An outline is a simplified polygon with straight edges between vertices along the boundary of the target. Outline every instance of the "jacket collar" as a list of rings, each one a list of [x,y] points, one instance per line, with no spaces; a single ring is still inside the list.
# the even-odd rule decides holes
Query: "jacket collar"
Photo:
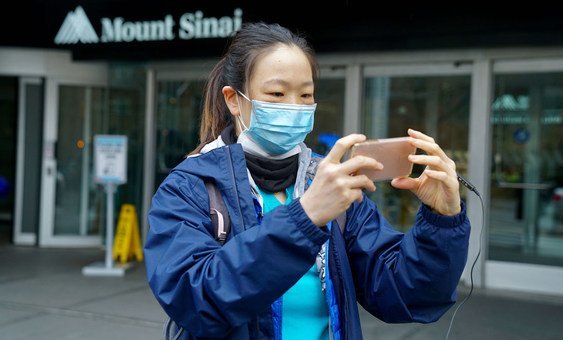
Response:
[[[242,226],[250,226],[257,223],[253,199],[257,199],[262,207],[262,200],[256,185],[252,179],[247,168],[242,145],[237,143],[228,145],[220,137],[204,146],[199,154],[189,156],[171,171],[183,172],[205,180],[213,180],[224,195],[235,234],[244,230]],[[305,144],[300,143],[301,151],[299,155],[299,165],[294,190],[294,199],[303,195],[307,182],[307,171],[311,166],[311,151]],[[245,222],[241,220],[241,215]]]
[[[302,196],[307,186],[307,177],[306,175],[307,171],[311,166],[312,151],[304,143],[300,143],[299,146],[301,150],[299,154],[299,164],[293,198],[297,198]],[[217,139],[205,145],[202,149],[200,154],[189,156],[192,157],[196,157],[222,147],[227,146],[220,135]],[[247,169],[247,177],[251,187],[253,194],[259,197],[257,186],[256,185]],[[262,205],[261,198],[259,198],[260,203]],[[241,145],[239,144],[231,144],[234,145]],[[242,156],[244,159],[244,154]]]

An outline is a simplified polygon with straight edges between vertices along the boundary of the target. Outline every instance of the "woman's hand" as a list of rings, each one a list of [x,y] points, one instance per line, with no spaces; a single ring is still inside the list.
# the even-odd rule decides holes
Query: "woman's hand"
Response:
[[[366,141],[365,135],[353,134],[339,139],[325,158],[319,164],[314,180],[309,188],[300,199],[301,205],[314,224],[318,226],[323,226],[343,212],[355,201],[361,201],[363,197],[362,188],[373,192],[376,188],[374,182],[364,175],[352,175],[362,168],[381,170],[383,165],[370,157],[357,156],[341,163],[341,159],[354,144]]]
[[[421,201],[429,206],[436,212],[443,215],[454,215],[459,213],[461,209],[460,202],[459,185],[454,161],[447,157],[443,150],[436,144],[433,138],[415,130],[409,129],[408,133],[411,138],[411,144],[425,151],[427,155],[410,155],[409,160],[416,164],[423,164],[427,166],[422,174],[417,178],[405,177],[392,179],[391,185],[396,188],[411,190]]]

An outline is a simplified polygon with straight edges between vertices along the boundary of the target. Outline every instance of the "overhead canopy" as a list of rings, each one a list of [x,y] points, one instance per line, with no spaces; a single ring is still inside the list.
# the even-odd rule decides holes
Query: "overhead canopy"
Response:
[[[0,46],[13,46],[70,49],[77,60],[139,60],[184,59],[218,56],[223,52],[229,35],[244,22],[255,21],[276,22],[307,36],[317,52],[343,52],[487,47],[557,46],[563,43],[563,22],[556,10],[527,8],[521,11],[475,7],[467,9],[471,4],[452,4],[452,8],[415,7],[404,4],[360,4],[365,1],[322,2],[314,5],[304,1],[211,1],[55,0],[22,0],[5,5],[7,10],[0,11]]]

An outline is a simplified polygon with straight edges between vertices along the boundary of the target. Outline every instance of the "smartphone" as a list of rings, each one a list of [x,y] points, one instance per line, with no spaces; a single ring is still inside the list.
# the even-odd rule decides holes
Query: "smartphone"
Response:
[[[373,158],[384,165],[384,169],[380,170],[359,170],[357,174],[364,174],[373,181],[381,181],[390,180],[397,177],[409,176],[413,168],[413,163],[408,160],[408,156],[415,153],[417,148],[408,142],[409,137],[397,137],[395,138],[389,138],[373,140],[369,140],[364,142],[353,145],[351,150],[350,157],[361,155]]]

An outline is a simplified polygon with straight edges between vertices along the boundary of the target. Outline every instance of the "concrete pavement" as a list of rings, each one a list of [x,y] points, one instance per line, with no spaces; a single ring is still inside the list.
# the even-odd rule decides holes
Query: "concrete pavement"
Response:
[[[104,251],[100,249],[43,249],[32,247],[18,247],[5,244],[0,246],[0,339],[162,339],[162,328],[165,316],[147,286],[143,264],[139,263],[122,278],[86,277],[81,274],[82,267],[104,259]],[[563,298],[516,293],[475,290],[471,297],[458,312],[449,339],[563,339]],[[360,308],[365,339],[400,339],[405,340],[444,339],[454,307],[438,322],[430,324],[386,324],[376,319]],[[466,287],[459,287],[460,302],[467,293]]]

